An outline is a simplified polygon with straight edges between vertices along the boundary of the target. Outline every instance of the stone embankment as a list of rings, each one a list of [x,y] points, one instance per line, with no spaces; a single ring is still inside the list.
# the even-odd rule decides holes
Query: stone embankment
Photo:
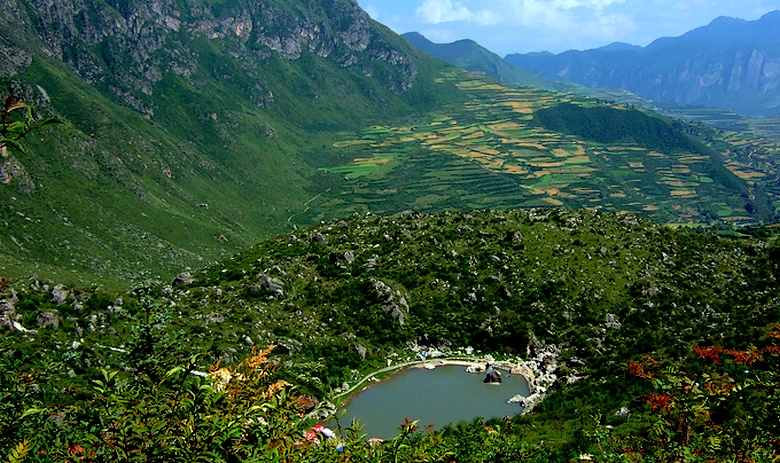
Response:
[[[508,403],[517,403],[523,406],[523,414],[529,413],[533,408],[545,398],[547,392],[559,378],[557,372],[559,365],[560,348],[554,345],[550,345],[537,350],[536,355],[530,359],[526,360],[521,360],[515,363],[500,363],[496,365],[500,368],[504,368],[508,370],[513,374],[524,376],[527,380],[529,387],[530,395],[524,396],[519,394],[509,399]]]

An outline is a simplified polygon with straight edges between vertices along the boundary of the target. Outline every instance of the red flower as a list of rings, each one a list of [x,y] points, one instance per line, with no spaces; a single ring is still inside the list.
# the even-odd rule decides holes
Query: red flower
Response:
[[[638,362],[632,361],[628,363],[628,370],[630,375],[642,378],[652,378],[653,376],[652,372],[645,371],[645,364]]]
[[[764,353],[774,355],[780,355],[780,346],[774,345],[773,346],[769,346],[764,348],[761,353]]]
[[[401,430],[405,431],[414,432],[419,428],[415,425],[413,421],[409,420],[408,416],[401,425]]]
[[[754,352],[750,352],[733,350],[728,350],[723,352],[734,357],[734,362],[741,365],[745,365],[752,366],[755,361],[759,359],[759,354]]]

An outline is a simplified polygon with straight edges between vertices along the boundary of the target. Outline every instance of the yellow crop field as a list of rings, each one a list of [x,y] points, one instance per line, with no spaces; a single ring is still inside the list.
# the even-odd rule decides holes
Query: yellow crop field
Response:
[[[708,156],[686,155],[679,158],[679,162],[686,164],[691,164],[706,161],[710,159]]]
[[[358,158],[353,160],[353,164],[358,165],[375,165],[384,164],[388,163],[391,159],[386,157],[385,158],[377,157],[372,158]]]
[[[334,142],[332,146],[335,148],[346,148],[361,145],[369,145],[375,142],[372,140],[364,140],[347,140]]]
[[[531,162],[533,163],[529,163],[532,167],[545,168],[563,167],[566,164],[563,162]]]
[[[554,206],[559,207],[563,206],[564,204],[563,202],[557,199],[549,197],[547,197],[542,199],[542,201],[546,202]]]
[[[762,178],[766,176],[764,173],[750,170],[751,171],[745,170],[740,170],[745,168],[741,166],[738,167],[727,164],[727,168],[735,175],[741,179],[746,180],[750,180],[756,178]]]
[[[508,174],[517,175],[523,175],[529,173],[521,167],[517,165],[513,164],[504,164],[503,169],[502,171]]]
[[[672,190],[670,193],[671,196],[677,198],[694,198],[698,196],[696,192],[692,190]]]

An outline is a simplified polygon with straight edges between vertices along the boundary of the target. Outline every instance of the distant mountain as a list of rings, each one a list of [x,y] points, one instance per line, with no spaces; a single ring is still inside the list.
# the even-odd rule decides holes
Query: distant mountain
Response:
[[[417,32],[410,32],[401,35],[413,45],[429,54],[468,71],[481,73],[503,83],[519,85],[542,87],[548,87],[553,84],[538,75],[521,67],[508,63],[499,56],[491,52],[472,40],[467,39],[445,44],[436,44]]]
[[[618,44],[588,51],[570,51],[556,55],[546,54],[510,54],[505,57],[507,62],[526,68],[548,79],[567,80],[593,88],[618,88],[628,90],[640,96],[662,102],[727,108],[747,116],[762,117],[780,114],[780,10],[768,14],[755,21],[721,17],[706,26],[691,31],[679,37],[658,39],[644,48]]]
[[[501,86],[494,78],[464,72],[426,54],[369,17],[354,0],[156,1],[6,0],[0,14],[0,81],[42,115],[59,117],[65,124],[36,132],[26,139],[26,153],[11,152],[0,159],[0,276],[15,278],[31,274],[66,282],[125,286],[137,281],[173,275],[227,257],[264,238],[329,219],[367,213],[553,206],[641,212],[659,221],[747,223],[772,221],[779,189],[776,147],[726,139],[713,131],[666,119],[659,123],[603,96],[584,98],[527,87]],[[509,82],[530,85],[543,80],[511,67],[473,42],[451,45],[452,59],[466,57]],[[697,140],[695,144],[658,142],[679,136]],[[641,137],[632,132],[636,122],[647,131]]]
[[[627,91],[617,89],[601,90],[595,90],[573,82],[547,79],[521,66],[512,63],[491,52],[474,41],[466,39],[450,43],[441,44],[435,43],[416,32],[410,32],[402,35],[409,43],[431,55],[470,72],[479,73],[505,84],[512,85],[536,87],[542,89],[565,93],[571,93],[630,104],[644,105],[646,101]],[[606,50],[617,51],[634,46],[626,44],[616,43],[603,48]],[[547,52],[538,52],[539,55],[552,55]]]

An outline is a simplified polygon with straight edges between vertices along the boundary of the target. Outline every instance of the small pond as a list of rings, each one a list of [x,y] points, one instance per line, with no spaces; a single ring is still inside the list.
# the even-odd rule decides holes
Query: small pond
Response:
[[[391,438],[397,435],[399,426],[405,419],[418,420],[420,428],[431,424],[438,428],[450,423],[456,423],[462,420],[470,421],[476,417],[489,418],[515,415],[523,409],[519,404],[508,404],[506,400],[518,394],[529,395],[528,384],[524,377],[502,372],[503,384],[483,384],[484,374],[466,374],[464,366],[452,366],[446,365],[430,370],[422,368],[412,368],[379,382],[356,394],[342,408],[347,408],[347,414],[339,421],[343,427],[347,427],[355,417],[363,424],[368,437]]]

